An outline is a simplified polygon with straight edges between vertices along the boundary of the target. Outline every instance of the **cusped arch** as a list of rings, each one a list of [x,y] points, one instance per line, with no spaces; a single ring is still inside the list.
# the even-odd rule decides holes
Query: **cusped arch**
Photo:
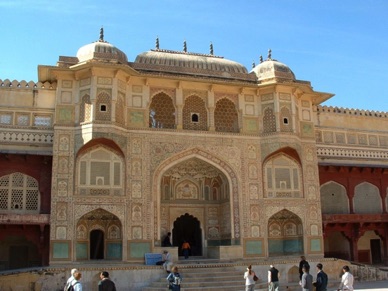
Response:
[[[154,197],[155,213],[157,213],[157,217],[156,222],[160,221],[161,181],[165,172],[177,165],[187,160],[196,158],[215,167],[219,171],[224,174],[230,187],[229,186],[230,196],[230,203],[233,204],[231,208],[233,212],[231,216],[233,220],[231,225],[233,238],[240,238],[240,216],[239,214],[240,210],[238,194],[239,190],[238,176],[230,165],[225,161],[202,149],[196,148],[191,148],[173,156],[161,162],[154,172],[153,177],[152,193],[158,193],[152,197]],[[160,227],[158,223],[154,223],[154,232],[156,235],[155,240],[160,236]]]
[[[382,213],[383,208],[382,207],[382,201],[378,187],[368,182],[364,182],[359,184],[355,187],[355,194],[353,198],[353,202],[354,212],[360,214],[365,214],[369,213],[378,214]]]
[[[322,210],[322,214],[346,214],[350,213],[349,210],[349,200],[346,192],[346,188],[341,184],[334,181],[329,181],[324,184],[320,186],[321,206]]]
[[[268,250],[270,256],[289,255],[299,254],[303,253],[303,224],[302,220],[299,216],[287,209],[282,209],[269,217],[268,222]]]

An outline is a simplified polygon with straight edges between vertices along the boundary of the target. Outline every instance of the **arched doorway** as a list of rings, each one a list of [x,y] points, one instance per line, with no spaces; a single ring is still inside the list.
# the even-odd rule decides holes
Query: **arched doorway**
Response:
[[[191,248],[190,256],[202,256],[202,233],[198,219],[187,213],[180,217],[174,222],[173,229],[173,246],[179,246],[179,255],[182,256],[182,252],[181,247],[185,239],[190,244]]]
[[[90,233],[90,259],[93,260],[104,259],[104,232],[100,230],[96,229],[98,230],[92,230]]]
[[[114,260],[122,260],[122,225],[120,219],[115,215],[103,209],[99,208],[85,214],[78,220],[76,230],[76,243],[75,247],[77,260],[99,260],[103,259]]]
[[[268,237],[269,255],[271,256],[294,255],[303,253],[303,225],[301,220],[298,216],[291,212],[285,209],[283,209],[271,217],[268,222]]]

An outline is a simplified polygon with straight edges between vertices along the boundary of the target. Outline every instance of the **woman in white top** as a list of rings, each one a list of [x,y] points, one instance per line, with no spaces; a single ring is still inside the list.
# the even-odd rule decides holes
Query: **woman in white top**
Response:
[[[349,267],[347,265],[343,267],[342,270],[344,274],[342,275],[341,282],[340,286],[338,290],[347,290],[352,291],[354,290],[353,287],[354,278],[350,271]]]
[[[246,281],[245,286],[246,286],[245,290],[248,291],[254,291],[255,286],[255,282],[254,279],[255,273],[256,272],[252,271],[252,268],[250,264],[247,268],[247,270],[244,274],[244,278]]]

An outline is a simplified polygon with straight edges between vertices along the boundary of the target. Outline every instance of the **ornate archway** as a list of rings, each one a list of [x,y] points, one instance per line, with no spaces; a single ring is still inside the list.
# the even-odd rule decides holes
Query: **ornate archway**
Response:
[[[271,216],[268,222],[268,240],[269,256],[294,255],[303,253],[303,227],[302,220],[295,214],[288,210],[284,209]]]
[[[85,214],[78,220],[76,230],[76,260],[111,259],[122,259],[122,224],[117,216],[103,209],[99,208]]]
[[[189,213],[198,218],[201,224],[204,238],[213,245],[228,244],[228,243],[239,244],[240,234],[239,202],[237,177],[231,167],[225,162],[211,154],[197,148],[194,148],[174,156],[166,160],[159,165],[156,170],[153,188],[156,194],[155,205],[155,240],[159,241],[166,233],[172,229],[174,220],[179,216]]]

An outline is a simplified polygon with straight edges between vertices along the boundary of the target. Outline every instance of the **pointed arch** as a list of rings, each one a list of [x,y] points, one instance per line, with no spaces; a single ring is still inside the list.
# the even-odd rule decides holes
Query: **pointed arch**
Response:
[[[323,184],[320,188],[321,202],[322,214],[346,214],[350,213],[349,206],[349,200],[346,192],[346,188],[342,185],[334,181],[330,181]]]
[[[379,191],[378,187],[368,182],[364,182],[359,184],[355,187],[355,194],[353,200],[354,212],[358,214],[364,214],[371,213],[378,214],[382,213],[383,208],[382,205],[382,200]],[[373,201],[373,203],[369,202]]]
[[[106,139],[100,139],[97,141],[95,140],[88,143],[78,151],[76,161],[76,190],[75,194],[88,195],[124,195],[124,180],[125,166],[123,153],[121,151],[115,143]]]
[[[300,217],[294,213],[286,209],[283,209],[278,212],[274,214],[269,218],[268,223],[268,244],[269,256],[290,255],[303,253],[303,225],[302,221]]]
[[[122,246],[123,228],[120,218],[106,209],[101,208],[94,209],[80,216],[76,224],[76,256],[77,260],[94,259],[122,259]]]
[[[164,92],[161,92],[154,95],[149,106],[149,128],[157,128],[176,129],[176,109],[172,98]]]
[[[238,113],[236,106],[233,101],[225,97],[217,101],[214,112],[214,116],[215,130],[221,132],[239,132]]]
[[[202,98],[196,95],[189,95],[185,100],[183,108],[183,129],[194,130],[201,130],[206,131],[208,128],[208,114],[205,102]]]
[[[38,181],[34,178],[28,175],[24,174],[20,172],[15,172],[10,174],[0,177],[0,213],[34,214],[38,214],[40,211],[40,200],[41,200]]]
[[[303,197],[303,190],[302,169],[299,156],[295,150],[291,148],[284,148],[277,151],[266,158],[263,163],[264,189],[265,197],[272,198],[298,198]]]
[[[165,172],[177,165],[192,158],[196,158],[215,167],[219,171],[223,173],[229,186],[229,190],[230,204],[228,207],[230,210],[230,218],[231,236],[233,240],[240,240],[240,208],[238,195],[239,189],[238,177],[232,167],[225,161],[199,148],[192,148],[175,155],[165,160],[155,169],[153,177],[152,193],[157,194],[153,196],[153,203],[155,208],[154,212],[155,214],[153,226],[154,240],[158,240],[161,236],[161,228],[160,224],[161,216],[161,192],[162,194],[161,184],[162,178]],[[151,228],[148,232],[151,233]]]

